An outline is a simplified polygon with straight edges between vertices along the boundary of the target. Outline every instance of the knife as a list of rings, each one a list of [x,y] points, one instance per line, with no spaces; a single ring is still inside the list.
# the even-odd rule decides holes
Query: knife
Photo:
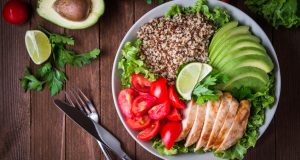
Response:
[[[60,100],[56,99],[55,101],[54,99],[54,104],[61,110],[71,119],[81,127],[84,129],[93,136],[93,137],[102,142],[114,152],[120,159],[125,160],[131,160],[131,158],[124,152],[118,139],[113,136],[113,135],[100,125],[86,116],[78,109]]]

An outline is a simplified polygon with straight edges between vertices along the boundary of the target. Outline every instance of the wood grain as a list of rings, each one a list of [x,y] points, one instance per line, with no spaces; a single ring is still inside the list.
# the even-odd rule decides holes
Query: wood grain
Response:
[[[8,24],[1,17],[0,24],[0,35],[1,39],[0,48],[1,52],[0,57],[1,62],[0,67],[0,121],[4,123],[0,124],[0,159],[7,160],[93,160],[104,159],[97,144],[91,136],[68,119],[52,103],[53,98],[66,99],[63,93],[51,98],[47,87],[43,92],[31,92],[23,93],[18,80],[23,74],[25,66],[29,66],[34,69],[38,68],[30,60],[24,45],[24,34],[27,29],[37,29],[38,25],[44,26],[51,31],[68,34],[75,37],[76,45],[73,49],[79,52],[88,51],[96,47],[100,47],[102,52],[100,58],[89,65],[79,68],[67,66],[66,73],[69,79],[65,86],[67,91],[75,86],[80,88],[93,100],[96,107],[101,116],[100,120],[101,124],[116,136],[120,140],[125,151],[134,159],[139,160],[158,159],[137,144],[126,131],[118,117],[113,102],[111,91],[111,72],[114,58],[118,47],[125,34],[135,21],[158,4],[147,5],[144,0],[108,0],[106,4],[105,13],[97,25],[85,30],[65,30],[41,18],[34,12],[30,22],[22,26],[15,26]],[[259,159],[296,160],[300,159],[300,109],[296,103],[300,95],[299,75],[300,61],[300,29],[283,29],[275,30],[263,19],[247,10],[242,1],[231,1],[231,3],[247,13],[259,24],[271,39],[279,59],[282,76],[282,92],[277,112],[274,119],[264,134],[258,141],[254,149],[249,150],[245,159]],[[31,4],[34,10],[38,0],[25,0]],[[7,0],[2,0],[0,4],[2,9]]]
[[[113,62],[116,52],[121,40],[125,34],[129,29],[133,23],[134,19],[134,9],[132,0],[124,0],[120,1],[116,0],[110,0],[106,2],[106,10],[104,15],[100,21],[100,42],[103,53],[100,59],[100,78],[101,98],[100,102],[101,106],[101,123],[112,133],[121,141],[124,150],[129,154],[132,159],[135,159],[135,143],[123,126],[118,116],[113,102],[111,88],[111,74]]]
[[[2,40],[0,44],[1,54],[0,52],[1,67],[0,72],[1,76],[0,87],[0,120],[2,123],[0,126],[0,160],[10,160],[17,159],[30,160],[30,92],[24,93],[22,89],[18,79],[23,76],[24,66],[29,65],[29,61],[25,47],[24,42],[24,35],[26,30],[29,29],[29,23],[27,23],[21,27],[11,25],[3,21],[2,16],[0,22],[1,31],[0,35]],[[2,9],[6,1],[0,1],[0,5]]]
[[[48,88],[44,88],[43,92],[31,92],[31,154],[31,160],[51,160],[55,159],[57,160],[61,160],[65,159],[65,118],[64,114],[53,105],[53,98],[63,99],[64,95],[62,92],[58,95],[54,97],[50,97]],[[40,17],[34,12],[31,21],[31,29],[38,29],[39,26],[42,26],[52,32],[63,33],[63,29],[45,20]],[[36,8],[37,0],[32,1],[33,8]],[[31,67],[35,70],[38,66],[31,62]]]
[[[94,104],[97,108],[98,111],[100,111],[100,85],[99,58],[90,64],[79,68],[73,66],[67,65],[66,73],[69,79],[66,85],[66,90],[69,91],[73,88],[76,87],[80,88],[89,98],[93,100]],[[100,159],[100,150],[94,138],[88,133],[81,128],[71,120],[68,117],[66,120],[66,159],[78,160],[87,159]],[[67,30],[66,34],[73,36],[75,39],[75,47],[69,47],[73,49],[79,53],[83,53],[91,50],[95,48],[99,48],[99,28],[98,24],[90,28],[85,30]]]

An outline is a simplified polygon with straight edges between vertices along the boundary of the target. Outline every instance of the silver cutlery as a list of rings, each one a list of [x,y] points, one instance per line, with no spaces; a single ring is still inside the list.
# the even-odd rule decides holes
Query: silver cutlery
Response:
[[[103,148],[103,152],[107,153],[108,157],[105,158],[110,158],[109,154],[107,152],[108,150],[107,148],[117,155],[120,159],[125,160],[131,160],[131,158],[122,150],[121,145],[118,139],[113,136],[113,135],[95,121],[98,119],[99,122],[99,117],[95,109],[95,107],[90,107],[93,105],[89,99],[83,94],[83,92],[78,89],[72,91],[67,93],[67,98],[70,104],[64,102],[58,99],[54,100],[54,104],[60,109],[71,119],[88,132],[93,136],[99,141],[99,146]]]

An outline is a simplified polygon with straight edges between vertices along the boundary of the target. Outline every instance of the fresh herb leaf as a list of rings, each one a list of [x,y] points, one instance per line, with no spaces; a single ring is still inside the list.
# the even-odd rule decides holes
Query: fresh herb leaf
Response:
[[[225,82],[228,79],[227,76],[226,76],[215,70],[214,70],[205,78],[201,81],[197,83],[192,93],[192,94],[195,100],[196,98],[196,103],[201,104],[202,104],[210,100],[217,100],[218,98],[218,93],[217,84]]]
[[[151,80],[153,80],[155,79],[155,75],[151,73],[150,72],[145,66],[143,61],[139,58],[140,46],[142,45],[142,41],[139,39],[137,39],[137,40],[132,43],[133,42],[127,42],[122,49],[122,51],[121,51],[123,56],[121,60],[119,61],[118,65],[118,69],[122,70],[121,79],[121,83],[123,87],[130,87],[131,81],[131,75],[134,73],[140,73],[144,75],[147,78]]]
[[[82,54],[78,54],[71,50],[65,48],[65,45],[74,45],[74,41],[73,37],[51,33],[45,29],[41,28],[42,31],[47,34],[51,44],[52,48],[52,55],[47,62],[41,65],[36,71],[35,75],[30,73],[28,69],[25,70],[24,76],[20,79],[22,87],[25,91],[29,89],[32,90],[40,91],[43,89],[43,85],[46,83],[50,91],[51,96],[55,95],[63,89],[64,83],[67,79],[66,75],[63,71],[59,70],[64,68],[66,64],[69,64],[75,66],[81,67],[82,65],[91,63],[91,59],[92,60],[96,58],[100,55],[100,50],[97,48],[91,51]]]
[[[56,69],[52,70],[47,76],[48,88],[49,86],[51,96],[55,95],[63,89],[64,83],[67,79],[64,73],[63,72]]]
[[[216,25],[219,27],[221,27],[223,26],[231,20],[231,18],[227,11],[226,10],[219,7],[215,7],[212,9],[209,8],[206,0],[197,0],[195,5],[190,7],[184,7],[176,4],[176,5],[171,6],[171,7],[168,12],[166,12],[165,16],[168,17],[172,17],[177,14],[192,14],[201,13],[204,15]]]
[[[43,87],[43,84],[46,82],[38,80],[35,76],[31,74],[28,68],[26,68],[25,71],[24,76],[20,79],[22,87],[26,92],[28,89],[32,90],[41,91]]]

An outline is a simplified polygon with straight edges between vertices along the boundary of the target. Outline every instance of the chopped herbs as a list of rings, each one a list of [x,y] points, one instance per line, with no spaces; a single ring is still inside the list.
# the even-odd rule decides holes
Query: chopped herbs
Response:
[[[73,51],[65,48],[65,45],[74,45],[75,41],[72,37],[52,33],[42,28],[41,30],[46,33],[50,41],[52,48],[52,55],[47,62],[43,64],[37,70],[35,75],[29,72],[28,68],[26,68],[24,75],[20,80],[22,84],[22,88],[26,91],[27,89],[32,90],[41,91],[44,85],[47,85],[50,91],[51,96],[55,95],[63,89],[64,83],[67,79],[66,75],[62,70],[67,63],[74,66],[81,67],[82,65],[91,63],[91,60],[97,58],[101,51],[97,48],[89,52],[81,54],[77,54]]]

